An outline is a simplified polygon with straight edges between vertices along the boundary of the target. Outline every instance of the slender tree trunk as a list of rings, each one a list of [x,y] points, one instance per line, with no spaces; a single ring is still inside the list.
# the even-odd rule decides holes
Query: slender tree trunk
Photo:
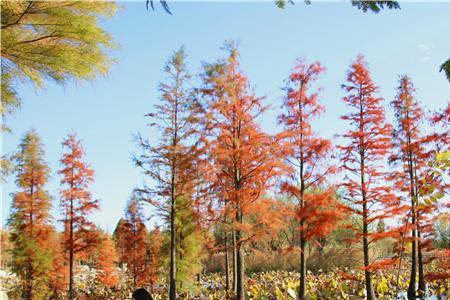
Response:
[[[300,99],[298,103],[298,107],[300,114],[299,127],[300,125],[300,140],[299,151],[300,157],[299,161],[300,191],[299,208],[301,214],[305,206],[305,202],[304,198],[305,190],[304,167],[303,139],[303,121],[302,100]],[[306,241],[304,224],[304,220],[302,215],[300,215],[301,219],[300,224],[300,284],[298,298],[300,300],[305,300],[306,296],[306,269],[305,250]],[[303,93],[303,88],[304,86],[302,82],[299,91],[301,96]]]
[[[170,216],[170,234],[171,238],[170,247],[170,262],[169,285],[169,300],[176,300],[176,234],[175,229],[176,231],[175,222],[175,200],[176,199],[172,198],[172,202]]]
[[[181,232],[180,234],[180,238],[179,236],[180,241],[179,244],[180,246],[179,261],[180,262],[184,261],[183,260],[183,236]],[[181,290],[183,287],[183,283],[180,279],[180,284],[179,286]]]
[[[233,228],[232,235],[232,244],[233,248],[232,263],[233,281],[233,291],[235,295],[237,292],[237,253],[236,236],[236,232]]]
[[[306,261],[305,256],[306,246],[305,248],[306,243],[306,239],[304,235],[304,231],[302,229],[301,233],[300,242],[300,281],[299,296],[299,300],[305,300],[306,298]],[[299,225],[303,226],[303,220]]]
[[[229,267],[229,263],[228,244],[228,233],[225,233],[225,290],[228,292],[230,288]]]
[[[409,285],[408,289],[407,294],[409,300],[413,300],[416,299],[416,283],[417,267],[417,263],[416,256],[417,252],[416,223],[416,216],[415,205],[413,201],[412,203],[412,227],[413,225],[412,234],[412,239],[411,260],[411,268]]]
[[[421,234],[421,229],[419,223],[420,219],[418,215],[417,222],[417,235],[418,239],[417,243],[418,251],[418,275],[419,279],[418,286],[418,293],[420,298],[423,299],[425,295],[425,290],[426,286],[425,282],[423,266],[423,255],[422,251]]]
[[[414,176],[413,158],[413,154],[411,148],[411,139],[409,136],[407,144],[409,150],[408,151],[408,168],[410,180],[410,185],[411,207],[412,219],[411,217],[412,229],[412,237],[411,260],[411,265],[410,280],[407,293],[408,299],[412,300],[416,299],[416,287],[417,265],[417,224],[416,220],[417,216],[416,205],[417,198],[415,181]]]
[[[363,227],[363,243],[364,261],[364,265],[365,267],[369,266],[369,253],[368,236],[367,238],[368,230],[368,226],[366,222],[367,218],[367,215],[365,219],[363,222],[364,222]],[[372,281],[372,273],[368,270],[366,268],[365,272],[366,290],[367,298],[368,300],[372,300],[376,299],[376,297],[374,291]],[[365,210],[367,214],[367,208],[363,209]],[[368,205],[364,204],[365,208]]]
[[[69,236],[69,299],[72,300],[74,299],[74,269],[73,271],[74,265],[74,246],[73,225],[73,199],[70,199],[70,215]]]
[[[367,267],[370,265],[369,257],[368,226],[368,212],[366,198],[365,186],[364,177],[364,173],[362,173],[361,181],[361,185],[363,188],[362,194],[363,196],[363,246],[364,262],[364,266]],[[376,298],[373,287],[372,280],[372,272],[366,269],[365,271],[366,293],[368,300],[375,300]],[[362,171],[364,168],[364,163],[362,166]]]
[[[133,243],[132,259],[133,265],[133,288],[134,290],[137,286],[137,235],[138,235],[136,222],[133,218],[132,223]]]
[[[364,135],[363,109],[362,104],[362,99],[360,96],[360,110],[359,114],[360,138],[359,144],[360,152],[360,179],[362,202],[362,210],[363,232],[363,254],[364,258],[365,274],[366,294],[367,300],[375,300],[376,298],[373,287],[372,280],[372,273],[367,268],[370,264],[369,255],[368,226],[368,222],[369,214],[367,206],[367,194],[365,178],[365,150],[363,137]]]
[[[425,295],[426,284],[425,282],[423,266],[424,268],[423,258],[422,245],[421,236],[420,217],[420,213],[421,212],[417,211],[417,217],[416,221],[417,235],[418,265],[418,275],[419,279],[418,286],[418,294],[421,299],[423,299]],[[419,194],[418,189],[417,164],[415,163],[411,165],[414,167],[414,182],[415,194],[417,198]]]
[[[237,246],[237,263],[236,274],[237,272],[236,300],[243,300],[245,299],[244,290],[244,255],[241,242],[242,234],[241,230],[237,230],[236,232]],[[238,223],[242,223],[242,213],[240,208],[239,207],[237,214],[237,221]]]

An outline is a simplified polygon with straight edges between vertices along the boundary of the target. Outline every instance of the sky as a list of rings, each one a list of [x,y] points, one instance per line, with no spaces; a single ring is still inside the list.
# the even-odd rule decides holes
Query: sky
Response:
[[[140,153],[133,140],[133,135],[140,132],[152,141],[157,141],[159,133],[148,128],[145,114],[153,111],[153,105],[159,101],[158,83],[164,79],[163,66],[171,54],[182,45],[186,47],[191,74],[198,74],[201,69],[201,62],[213,62],[226,55],[220,48],[225,40],[239,40],[242,67],[257,95],[266,96],[265,103],[272,107],[261,120],[262,127],[270,133],[278,131],[276,116],[279,112],[283,94],[281,88],[297,57],[303,57],[309,62],[320,61],[328,70],[318,83],[322,88],[321,99],[327,110],[314,126],[322,136],[333,139],[347,128],[345,122],[339,119],[347,110],[342,100],[344,93],[341,88],[349,66],[359,53],[365,55],[374,81],[380,88],[380,94],[387,104],[394,97],[399,75],[408,73],[417,88],[417,97],[427,109],[434,110],[443,107],[450,99],[450,84],[438,70],[440,65],[450,54],[450,3],[401,3],[402,10],[385,10],[378,14],[364,13],[344,2],[320,2],[307,5],[300,1],[281,10],[271,2],[169,2],[173,15],[166,14],[156,0],[155,11],[145,10],[145,1],[120,3],[122,8],[114,18],[101,21],[120,47],[110,54],[117,60],[106,77],[99,77],[93,82],[69,82],[62,86],[48,82],[45,89],[38,89],[27,83],[17,86],[23,103],[19,111],[6,118],[6,123],[12,130],[12,134],[2,133],[2,153],[14,152],[26,131],[34,127],[42,138],[46,151],[46,159],[53,172],[47,188],[54,197],[54,215],[58,220],[59,162],[62,151],[61,141],[71,132],[75,131],[86,149],[86,160],[95,171],[95,183],[90,187],[94,197],[100,199],[101,210],[92,215],[92,220],[102,228],[112,232],[123,214],[132,190],[145,182],[141,172],[133,166],[131,159],[133,153]],[[17,189],[12,176],[1,187],[2,221],[4,225],[10,211],[11,194]],[[156,215],[147,222],[151,225],[159,221]],[[155,215],[147,209],[148,216]]]

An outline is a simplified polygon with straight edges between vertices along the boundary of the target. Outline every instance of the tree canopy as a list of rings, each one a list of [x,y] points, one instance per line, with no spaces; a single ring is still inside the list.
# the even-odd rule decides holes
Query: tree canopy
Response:
[[[60,83],[64,83],[70,80],[86,80],[95,78],[98,74],[106,74],[112,61],[107,50],[113,49],[115,45],[110,34],[100,27],[99,22],[101,17],[109,17],[115,14],[117,7],[114,2],[104,1],[99,2],[86,1],[1,1],[1,64],[2,70],[1,77],[2,81],[1,85],[2,101],[0,112],[2,116],[12,112],[20,105],[20,96],[16,88],[19,82],[30,81],[38,87],[44,87],[44,79],[50,79]]]

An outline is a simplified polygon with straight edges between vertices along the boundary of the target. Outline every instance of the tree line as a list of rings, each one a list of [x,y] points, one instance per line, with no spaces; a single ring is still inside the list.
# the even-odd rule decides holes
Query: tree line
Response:
[[[201,272],[205,251],[225,253],[226,290],[233,299],[245,299],[246,261],[249,249],[255,249],[258,242],[274,242],[273,237],[290,225],[294,235],[290,246],[298,248],[299,299],[306,299],[307,245],[320,245],[349,218],[357,220],[344,226],[350,233],[344,243],[360,244],[367,299],[377,299],[371,278],[377,270],[392,268],[400,272],[406,244],[411,245],[408,298],[424,297],[427,276],[448,278],[448,272],[426,274],[424,253],[430,253],[436,217],[448,209],[448,185],[450,104],[440,112],[427,112],[416,98],[412,79],[406,75],[400,76],[396,95],[389,104],[395,116],[391,125],[385,115],[385,101],[379,94],[363,56],[359,55],[349,67],[343,86],[346,111],[341,117],[348,125],[339,145],[319,134],[315,127],[326,107],[321,103],[321,90],[316,85],[327,69],[319,62],[307,62],[303,57],[296,61],[284,85],[282,108],[277,120],[279,132],[269,135],[259,124],[267,108],[264,97],[257,96],[241,68],[236,43],[226,42],[223,48],[227,55],[213,63],[203,63],[201,72],[195,76],[188,71],[184,47],[175,51],[164,66],[166,78],[159,86],[160,98],[147,116],[159,135],[158,139],[141,133],[134,136],[139,152],[132,161],[142,172],[147,184],[134,190],[127,205],[125,217],[120,220],[112,237],[99,229],[89,220],[89,215],[100,208],[98,199],[93,199],[88,187],[94,181],[94,171],[84,160],[84,150],[75,133],[69,134],[62,144],[59,199],[63,228],[61,233],[53,227],[50,213],[52,198],[45,187],[51,172],[45,160],[44,146],[35,129],[26,133],[14,157],[17,191],[12,194],[11,214],[8,223],[11,246],[11,268],[20,279],[22,298],[41,299],[65,294],[70,299],[83,297],[75,294],[74,279],[77,264],[82,262],[99,269],[99,279],[105,286],[114,287],[118,281],[117,265],[123,268],[130,279],[129,287],[148,286],[156,289],[161,281],[167,282],[168,299],[175,299],[184,291],[193,288],[194,277]],[[163,229],[146,230],[143,208],[146,203],[154,207],[165,224]],[[393,256],[374,260],[370,254],[375,244],[386,239],[393,240]],[[272,248],[282,251],[290,249],[272,244]],[[281,195],[289,201],[280,201]]]

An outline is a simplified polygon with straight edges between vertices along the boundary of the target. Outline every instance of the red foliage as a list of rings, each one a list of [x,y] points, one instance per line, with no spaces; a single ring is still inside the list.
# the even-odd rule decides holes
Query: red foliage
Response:
[[[441,250],[435,250],[433,254],[434,258],[436,261],[437,266],[439,267],[441,271],[427,273],[425,276],[426,279],[431,281],[442,280],[449,280],[450,278],[450,249],[445,249]]]
[[[379,260],[373,263],[366,267],[363,267],[360,269],[365,270],[369,270],[373,272],[378,270],[382,270],[393,269],[398,262],[398,258],[389,258],[385,259]]]
[[[208,120],[210,129],[210,158],[215,162],[212,166],[215,181],[220,187],[222,197],[227,200],[226,214],[233,217],[237,223],[243,223],[243,217],[255,209],[254,203],[260,200],[261,196],[270,185],[270,179],[275,175],[278,164],[272,155],[276,145],[271,136],[263,132],[256,120],[265,109],[261,103],[262,99],[248,93],[249,86],[247,78],[240,71],[237,50],[232,48],[226,61],[215,66],[215,74],[205,78],[206,87],[202,90],[210,99],[210,111]]]
[[[407,217],[400,229],[403,240],[407,232],[411,232],[412,247],[411,252],[411,270],[410,293],[415,289],[416,261],[418,265],[419,281],[419,290],[425,290],[423,266],[425,262],[422,256],[423,252],[431,248],[431,242],[426,240],[432,231],[432,226],[430,216],[436,209],[436,204],[431,202],[424,202],[424,196],[429,195],[432,189],[439,187],[442,183],[440,179],[434,175],[434,171],[429,167],[429,163],[434,159],[435,150],[428,145],[438,143],[439,134],[423,135],[421,126],[425,118],[424,112],[414,95],[415,91],[414,85],[409,77],[405,75],[400,77],[397,94],[391,104],[394,110],[396,123],[393,136],[393,152],[389,159],[390,164],[400,167],[391,174],[400,199],[406,198],[408,204],[407,209],[403,215]],[[401,249],[401,256],[404,250]]]
[[[243,299],[244,295],[243,288],[243,256],[241,248],[253,235],[251,229],[255,227],[248,223],[247,217],[260,202],[261,196],[268,188],[279,164],[272,154],[276,148],[276,144],[271,136],[263,132],[256,120],[266,108],[261,104],[261,99],[249,93],[249,84],[247,78],[240,72],[237,49],[232,46],[228,49],[230,53],[227,59],[216,64],[207,66],[203,90],[204,96],[209,100],[208,107],[208,125],[210,141],[209,148],[210,157],[213,162],[212,168],[213,180],[217,183],[220,194],[226,205],[224,210],[227,217],[232,220],[236,232],[238,253],[237,299]],[[268,220],[272,217],[264,214],[263,219]]]
[[[105,286],[110,287],[116,286],[118,282],[118,276],[116,264],[118,259],[116,250],[113,242],[109,234],[101,232],[100,236],[100,240],[98,244],[97,244],[95,264],[96,268],[100,273],[99,275],[99,279]]]
[[[324,107],[318,103],[319,92],[308,93],[311,86],[326,69],[318,62],[307,64],[303,59],[299,59],[289,77],[286,88],[287,94],[283,105],[284,113],[279,116],[279,123],[283,125],[285,130],[280,134],[281,143],[280,150],[289,165],[288,178],[281,186],[282,190],[297,200],[297,217],[301,225],[299,229],[303,238],[307,240],[323,236],[329,233],[334,226],[340,214],[332,188],[323,189],[326,179],[333,175],[337,169],[330,162],[332,146],[329,140],[318,137],[312,127],[312,122],[324,111]]]
[[[353,111],[343,116],[342,119],[348,121],[351,127],[349,131],[343,135],[348,141],[347,146],[341,146],[343,167],[346,172],[345,181],[343,185],[349,193],[345,198],[353,204],[348,209],[362,217],[365,227],[375,221],[387,218],[386,209],[390,205],[393,198],[390,192],[390,187],[385,185],[387,175],[383,170],[383,162],[392,146],[390,138],[391,132],[391,126],[386,123],[384,110],[382,104],[383,99],[374,95],[379,90],[370,78],[370,74],[362,56],[358,56],[357,60],[353,63],[347,77],[348,85],[343,85],[344,90],[349,94],[343,99]],[[359,232],[358,236],[363,236],[363,232]],[[366,234],[367,238],[371,236],[370,232]]]
[[[356,275],[351,274],[341,271],[337,271],[336,273],[344,280],[359,281],[359,280]]]
[[[374,242],[378,237],[369,231],[369,226],[375,221],[384,219],[390,216],[389,208],[393,205],[394,197],[390,194],[391,188],[386,185],[387,176],[383,170],[383,164],[391,147],[391,126],[386,123],[385,114],[382,103],[383,99],[375,96],[378,90],[370,77],[370,73],[362,56],[358,56],[357,60],[352,64],[347,76],[347,84],[342,87],[348,93],[343,99],[352,111],[341,117],[350,124],[350,129],[343,136],[347,141],[347,145],[339,147],[342,152],[343,167],[346,172],[343,185],[348,193],[345,197],[351,204],[349,208],[352,212],[360,216],[363,222],[362,228],[356,230],[356,235],[362,239],[364,258],[364,266],[366,270],[366,286],[368,299],[374,298],[374,292],[371,283],[371,279],[369,251],[370,243]]]
[[[150,275],[149,271],[147,239],[148,232],[143,221],[142,208],[136,193],[133,193],[128,204],[126,212],[126,218],[119,221],[119,223],[114,233],[119,262],[122,266],[126,268],[128,274],[133,281],[134,288],[143,284],[147,284]]]
[[[85,153],[80,141],[77,139],[76,134],[69,134],[62,144],[65,150],[60,161],[63,167],[58,173],[62,175],[61,184],[64,188],[60,191],[61,197],[61,206],[63,207],[65,230],[66,250],[75,254],[82,252],[90,247],[95,246],[97,235],[91,235],[94,231],[95,225],[87,218],[93,211],[99,209],[99,201],[96,199],[92,199],[92,195],[88,189],[89,185],[94,182],[94,171],[83,161]]]

